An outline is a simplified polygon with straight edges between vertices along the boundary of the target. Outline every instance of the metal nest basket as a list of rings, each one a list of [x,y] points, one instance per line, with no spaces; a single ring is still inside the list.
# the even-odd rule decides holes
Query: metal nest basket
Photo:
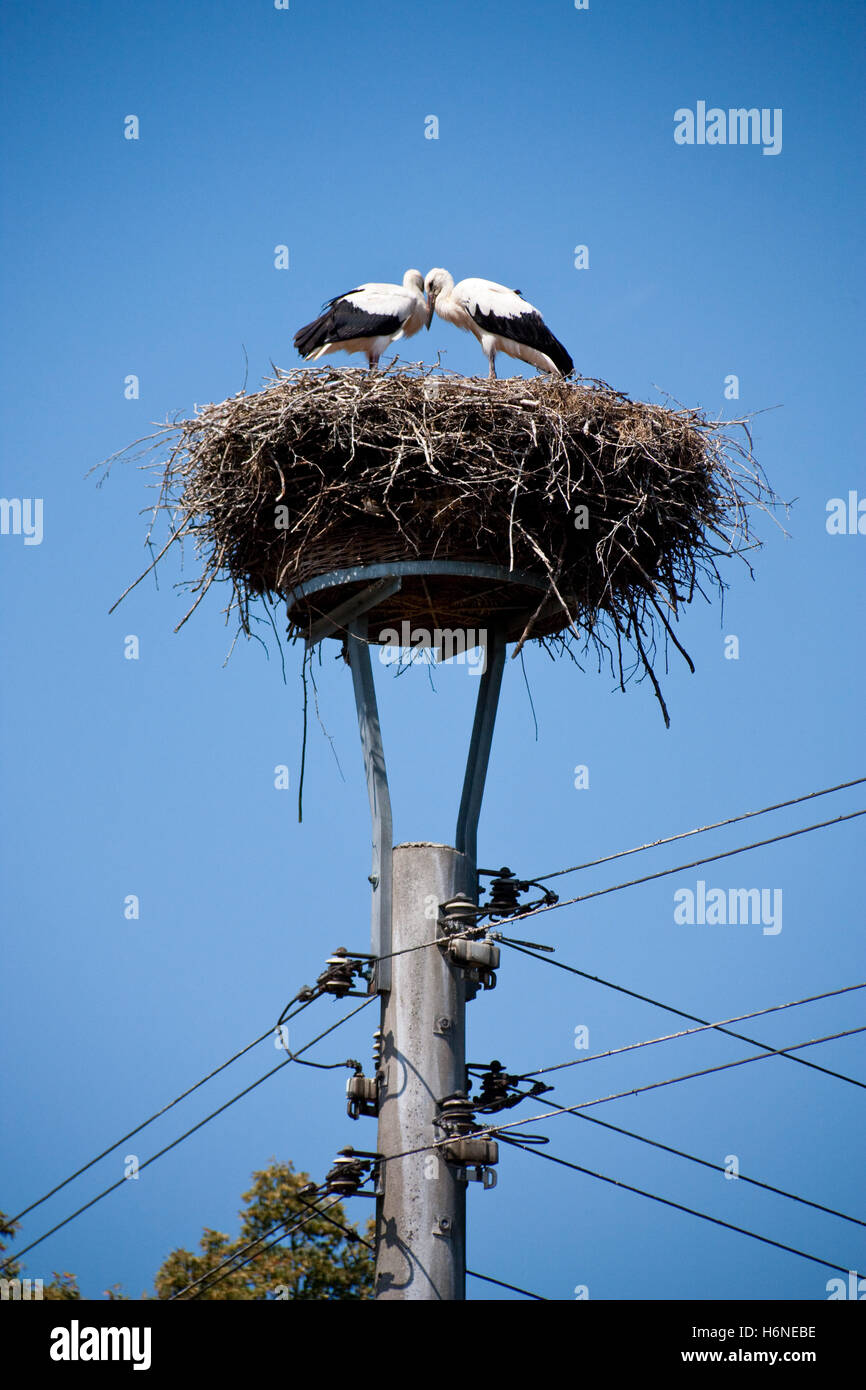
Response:
[[[403,364],[379,373],[329,367],[280,372],[259,390],[200,407],[192,418],[168,423],[146,443],[160,452],[158,494],[153,517],[169,516],[169,535],[153,563],[174,545],[193,540],[201,565],[195,578],[182,583],[195,596],[181,627],[217,579],[232,585],[227,611],[249,635],[252,603],[285,603],[290,637],[343,636],[349,622],[363,612],[368,642],[393,642],[393,631],[494,630],[517,651],[530,639],[574,657],[591,646],[623,688],[630,675],[648,676],[668,721],[653,663],[660,645],[671,641],[690,664],[672,626],[694,596],[725,588],[718,561],[754,549],[749,512],[778,504],[752,453],[748,421],[713,422],[700,410],[636,402],[601,381],[515,378],[489,381]]]

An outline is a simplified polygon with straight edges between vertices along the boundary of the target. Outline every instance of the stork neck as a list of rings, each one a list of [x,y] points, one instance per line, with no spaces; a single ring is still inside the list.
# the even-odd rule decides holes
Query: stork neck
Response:
[[[436,312],[444,319],[459,326],[463,326],[466,315],[465,309],[452,297],[453,280],[451,286],[444,288],[437,297],[435,305]]]

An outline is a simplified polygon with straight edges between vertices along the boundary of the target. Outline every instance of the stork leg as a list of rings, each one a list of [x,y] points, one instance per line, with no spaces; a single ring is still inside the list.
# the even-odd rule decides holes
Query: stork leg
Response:
[[[370,372],[376,372],[378,368],[379,355],[370,353],[368,357],[369,368]]]
[[[488,379],[493,380],[497,379],[495,367],[495,353],[491,353],[489,359],[489,368]]]

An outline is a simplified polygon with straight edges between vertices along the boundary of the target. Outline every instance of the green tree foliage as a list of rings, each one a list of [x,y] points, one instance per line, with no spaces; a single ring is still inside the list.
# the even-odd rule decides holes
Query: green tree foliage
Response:
[[[0,1263],[5,1264],[3,1254],[7,1247],[8,1239],[13,1238],[19,1226],[18,1222],[10,1222],[4,1213],[0,1210]],[[10,1278],[18,1277],[20,1273],[20,1267],[17,1261],[11,1259],[8,1266],[4,1271],[5,1277]]]
[[[155,1282],[157,1298],[168,1299],[236,1253],[238,1262],[260,1251],[246,1267],[229,1273],[232,1264],[224,1265],[218,1274],[225,1275],[212,1289],[208,1280],[184,1297],[217,1300],[251,1300],[280,1299],[314,1301],[343,1300],[358,1301],[373,1297],[373,1254],[360,1240],[347,1220],[341,1204],[328,1208],[328,1215],[354,1233],[354,1241],[324,1216],[314,1216],[299,1229],[283,1236],[279,1230],[248,1249],[244,1248],[282,1222],[294,1224],[309,1213],[310,1195],[304,1201],[299,1192],[311,1182],[307,1174],[295,1172],[292,1164],[273,1161],[266,1169],[253,1173],[253,1187],[244,1194],[240,1236],[235,1240],[216,1230],[205,1228],[200,1241],[200,1255],[181,1248],[172,1251],[158,1271]],[[367,1225],[366,1239],[372,1241],[372,1222]]]
[[[43,1283],[42,1300],[63,1300],[80,1299],[81,1295],[74,1275],[67,1272],[60,1273],[53,1271],[54,1278],[49,1283]],[[0,1210],[0,1237],[14,1238],[20,1223],[10,1222]],[[13,1260],[3,1271],[2,1277],[8,1280],[25,1277],[18,1261]],[[6,1249],[6,1240],[0,1239],[0,1263],[4,1263],[2,1254]]]
[[[256,1258],[237,1272],[230,1272],[231,1262],[217,1271],[224,1276],[213,1288],[209,1279],[184,1297],[217,1300],[254,1300],[359,1301],[372,1297],[374,1267],[372,1254],[348,1220],[341,1203],[326,1209],[333,1220],[348,1228],[349,1236],[324,1216],[314,1216],[293,1233],[283,1235],[279,1230],[248,1249],[243,1249],[283,1221],[291,1226],[309,1213],[311,1197],[298,1195],[311,1181],[306,1173],[296,1173],[292,1164],[273,1162],[266,1168],[253,1174],[253,1187],[243,1195],[240,1236],[234,1240],[216,1230],[204,1228],[198,1255],[180,1247],[170,1252],[154,1279],[157,1299],[168,1299],[242,1249],[237,1262],[256,1252]],[[43,1284],[43,1300],[76,1300],[82,1297],[74,1274],[53,1272],[52,1282]],[[0,1263],[6,1246],[2,1237],[14,1237],[17,1227],[0,1213]],[[126,1298],[119,1285],[113,1285],[103,1293],[110,1301]],[[8,1280],[21,1276],[21,1266],[15,1260],[3,1274]],[[365,1238],[372,1243],[373,1223],[368,1221]]]
[[[43,1295],[43,1300],[55,1300],[59,1301],[74,1300],[80,1300],[82,1296],[78,1284],[76,1276],[68,1271],[62,1272],[53,1271],[54,1277],[52,1281],[44,1286]]]

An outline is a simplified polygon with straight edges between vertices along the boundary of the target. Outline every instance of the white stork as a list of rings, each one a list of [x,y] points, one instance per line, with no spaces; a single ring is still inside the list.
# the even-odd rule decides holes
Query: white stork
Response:
[[[435,268],[428,273],[424,286],[428,299],[427,326],[429,330],[434,311],[447,321],[475,334],[489,362],[489,379],[496,379],[495,355],[499,351],[532,364],[545,372],[565,376],[573,370],[573,362],[567,351],[548,329],[537,309],[523,299],[520,292],[485,279],[467,278],[455,285],[452,276],[445,269]]]
[[[316,360],[325,354],[341,351],[366,353],[371,371],[377,367],[380,356],[393,341],[416,334],[425,323],[426,309],[423,277],[417,269],[406,270],[402,285],[386,283],[366,283],[327,302],[321,315],[295,333],[294,346],[305,360]]]

